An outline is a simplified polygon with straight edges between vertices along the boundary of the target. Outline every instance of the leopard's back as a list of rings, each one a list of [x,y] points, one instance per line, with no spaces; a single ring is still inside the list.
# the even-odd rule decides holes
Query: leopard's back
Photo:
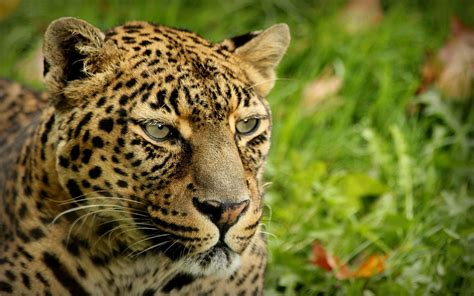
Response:
[[[34,91],[22,86],[18,83],[5,79],[0,79],[0,187],[0,241],[4,242],[12,238],[11,232],[17,225],[19,217],[16,215],[13,198],[11,193],[17,173],[18,160],[25,142],[31,135],[39,118],[42,107],[46,102],[44,93]],[[1,253],[7,250],[0,250]]]
[[[44,93],[32,90],[25,87],[16,82],[0,78],[0,149],[14,145],[15,143],[22,144],[22,140],[26,138],[25,132],[27,132],[38,117],[42,108],[46,103],[46,94]],[[0,159],[9,158],[5,155],[1,154]]]

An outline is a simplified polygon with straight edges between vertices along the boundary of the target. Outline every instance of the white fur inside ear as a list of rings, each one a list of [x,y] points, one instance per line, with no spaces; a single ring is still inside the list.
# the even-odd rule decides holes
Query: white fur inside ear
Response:
[[[55,106],[58,110],[62,109],[66,109],[77,104],[83,98],[83,94],[89,92],[93,85],[99,85],[104,82],[104,78],[108,73],[112,73],[115,68],[121,59],[120,53],[117,47],[110,41],[105,42],[105,34],[99,29],[85,21],[76,18],[68,17],[64,17],[52,22],[48,27],[45,33],[43,49],[45,64],[44,80]],[[89,84],[82,82],[89,81]]]
[[[265,30],[251,40],[235,50],[235,53],[238,58],[253,68],[253,71],[247,71],[248,76],[254,83],[254,87],[261,96],[266,96],[273,86],[275,78],[275,69],[288,48],[290,41],[290,36],[289,27],[285,24],[277,24]]]
[[[80,19],[69,17],[65,17],[53,21],[48,27],[45,33],[44,40],[43,50],[46,61],[52,66],[62,66],[68,61],[70,50],[79,50],[85,53],[93,48],[97,49],[102,47],[105,37],[105,35],[96,27]],[[72,49],[66,46],[71,42]]]

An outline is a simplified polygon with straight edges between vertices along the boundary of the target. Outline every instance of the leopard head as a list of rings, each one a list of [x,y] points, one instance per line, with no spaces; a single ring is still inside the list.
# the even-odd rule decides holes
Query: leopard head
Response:
[[[104,32],[82,20],[71,18],[63,18],[52,23],[44,36],[45,80],[54,105],[56,121],[55,167],[59,181],[72,205],[83,214],[96,217],[92,223],[109,226],[107,231],[117,231],[116,240],[135,256],[165,256],[172,261],[181,261],[184,270],[196,275],[206,275],[234,271],[238,266],[240,256],[257,240],[262,212],[262,172],[269,149],[271,132],[271,113],[265,98],[273,86],[275,78],[274,70],[287,48],[290,38],[287,25],[279,24],[262,31],[249,33],[216,43],[211,43],[194,33],[144,22],[131,22]],[[93,239],[100,240],[105,233],[102,228]]]

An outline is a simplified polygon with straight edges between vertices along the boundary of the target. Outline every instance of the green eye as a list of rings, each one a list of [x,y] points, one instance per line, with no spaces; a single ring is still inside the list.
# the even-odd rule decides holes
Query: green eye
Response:
[[[143,128],[146,134],[150,137],[156,141],[163,141],[170,137],[172,133],[172,132],[170,127],[166,125],[160,124],[148,124],[144,126],[143,127]]]
[[[241,120],[236,123],[236,129],[239,134],[244,135],[248,135],[256,131],[258,128],[260,124],[260,119],[258,118],[250,118],[242,120]]]

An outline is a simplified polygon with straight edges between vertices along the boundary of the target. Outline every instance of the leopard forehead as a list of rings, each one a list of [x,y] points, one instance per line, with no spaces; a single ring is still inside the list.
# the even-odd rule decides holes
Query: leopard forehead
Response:
[[[162,64],[166,63],[170,66],[178,64],[189,63],[200,63],[216,62],[215,67],[223,66],[225,71],[229,71],[228,66],[233,66],[232,54],[228,50],[227,46],[212,43],[193,32],[145,22],[132,22],[119,26],[115,27],[106,32],[106,39],[110,39],[120,48],[128,52],[127,59],[135,59],[138,57],[140,61],[147,57],[154,62]],[[209,67],[209,69],[203,68],[201,72],[202,76],[207,76],[213,70],[219,70]],[[149,57],[152,53],[155,54],[155,59]],[[156,58],[160,59],[157,62]]]
[[[237,60],[224,44],[213,44],[195,33],[145,22],[132,22],[114,28],[106,32],[106,42],[112,42],[120,52],[121,60],[106,80],[104,96],[123,105],[130,105],[131,109],[130,115],[143,118],[154,118],[161,113],[168,113],[200,123],[221,121],[240,106],[244,109],[248,108],[259,109],[253,113],[267,114],[262,102],[263,98],[257,96],[253,90],[251,83],[238,64]]]

